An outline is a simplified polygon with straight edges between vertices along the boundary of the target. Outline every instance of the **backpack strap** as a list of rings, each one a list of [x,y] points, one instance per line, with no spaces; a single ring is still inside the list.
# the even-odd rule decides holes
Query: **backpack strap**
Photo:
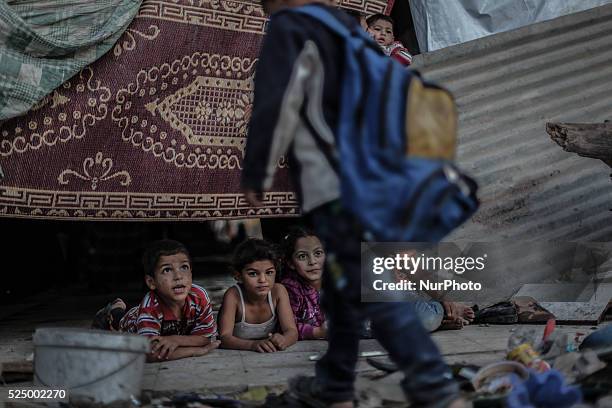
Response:
[[[287,12],[293,12],[308,16],[318,21],[327,27],[331,31],[345,40],[354,40],[352,41],[346,41],[356,54],[356,62],[359,66],[359,70],[363,73],[367,71],[367,63],[364,59],[363,52],[367,49],[373,50],[382,55],[384,54],[380,46],[360,27],[357,29],[351,30],[348,28],[324,7],[318,6],[314,4],[308,4],[303,6],[284,10]],[[369,80],[368,75],[361,75],[360,77],[363,82],[362,86],[363,90],[363,96],[357,108],[356,115],[359,119],[359,129],[363,128],[365,121],[364,111],[369,87]]]
[[[332,31],[343,38],[357,37],[364,41],[371,48],[375,49],[382,54],[382,50],[370,36],[370,35],[360,28],[356,30],[351,30],[339,21],[336,17],[323,7],[312,4],[308,4],[303,6],[290,9],[293,12],[297,12],[311,17],[319,21],[328,27]]]

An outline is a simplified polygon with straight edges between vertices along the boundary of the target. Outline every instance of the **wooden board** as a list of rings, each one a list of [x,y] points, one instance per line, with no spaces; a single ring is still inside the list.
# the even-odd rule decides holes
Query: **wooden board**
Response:
[[[605,123],[586,124],[578,123],[547,123],[546,129],[552,139],[566,151],[575,153],[581,156],[600,159],[612,167],[612,123]]]

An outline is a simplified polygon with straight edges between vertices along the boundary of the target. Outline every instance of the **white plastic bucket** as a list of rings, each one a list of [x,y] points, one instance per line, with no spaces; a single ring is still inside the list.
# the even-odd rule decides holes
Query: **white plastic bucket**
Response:
[[[115,401],[125,401],[140,397],[145,360],[149,349],[149,342],[147,337],[92,330],[68,328],[39,328],[34,332],[33,341],[35,349],[34,366],[34,384],[42,386],[67,389],[70,397],[91,399],[95,402],[108,403]]]

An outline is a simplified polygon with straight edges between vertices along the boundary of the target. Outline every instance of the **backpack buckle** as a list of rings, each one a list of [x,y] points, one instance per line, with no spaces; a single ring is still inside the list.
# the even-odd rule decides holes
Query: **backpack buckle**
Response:
[[[448,181],[453,184],[457,186],[463,195],[467,196],[471,196],[471,189],[469,185],[461,178],[458,171],[451,166],[446,163],[443,167],[443,171]]]

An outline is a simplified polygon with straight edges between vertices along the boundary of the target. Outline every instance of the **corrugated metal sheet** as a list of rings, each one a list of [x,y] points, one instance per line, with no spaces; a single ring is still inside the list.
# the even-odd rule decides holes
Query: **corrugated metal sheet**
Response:
[[[480,186],[481,208],[472,220],[448,238],[454,240],[493,241],[504,239],[606,241],[612,240],[612,182],[609,176],[611,169],[600,161],[565,152],[551,140],[545,130],[545,123],[551,121],[576,122],[601,122],[612,117],[612,4],[583,12],[488,37],[418,56],[414,64],[429,78],[438,81],[454,92],[460,112],[460,137],[458,159],[460,166],[476,178]]]

